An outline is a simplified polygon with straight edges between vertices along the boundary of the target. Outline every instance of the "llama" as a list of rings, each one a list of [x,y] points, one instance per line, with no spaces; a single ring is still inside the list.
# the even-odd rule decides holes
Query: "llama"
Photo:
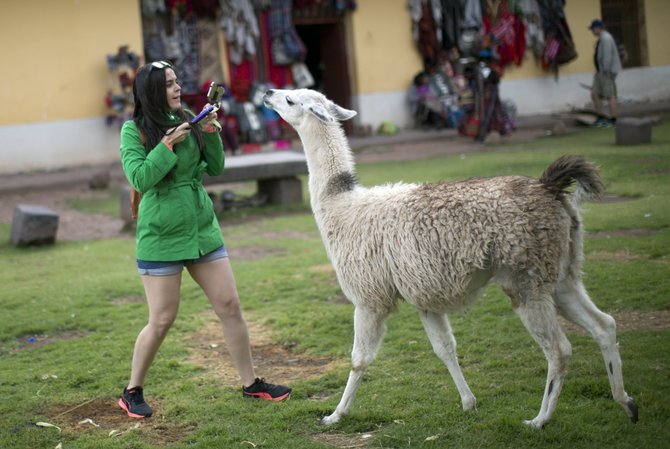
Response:
[[[595,166],[578,156],[563,156],[549,166],[539,180],[518,176],[509,176],[430,184],[401,183],[367,188],[358,184],[355,177],[353,155],[339,122],[356,116],[356,112],[340,107],[318,92],[302,89],[289,91],[272,89],[265,93],[264,102],[297,130],[303,145],[308,165],[311,207],[323,241],[343,292],[355,306],[352,366],[342,398],[332,414],[321,419],[323,424],[336,424],[349,410],[366,369],[376,356],[386,330],[386,320],[401,298],[416,307],[434,351],[446,366],[455,384],[465,411],[476,409],[476,401],[457,362],[456,344],[446,313],[466,307],[473,302],[489,282],[497,282],[510,299],[514,310],[543,351],[548,363],[547,379],[540,410],[536,417],[523,423],[541,429],[553,415],[563,383],[572,348],[557,320],[557,313],[588,331],[599,345],[604,359],[613,397],[626,411],[630,420],[635,423],[639,414],[634,400],[625,392],[614,319],[597,308],[590,299],[582,282],[583,232],[578,206],[584,196],[597,196],[605,189]],[[576,180],[577,186],[572,196],[566,191]]]

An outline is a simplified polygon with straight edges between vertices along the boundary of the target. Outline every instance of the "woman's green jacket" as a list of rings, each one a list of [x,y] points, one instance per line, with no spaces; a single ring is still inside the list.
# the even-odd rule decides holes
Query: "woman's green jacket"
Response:
[[[120,145],[122,167],[127,179],[133,188],[142,193],[136,229],[136,258],[148,261],[170,261],[196,259],[222,246],[224,242],[212,202],[202,184],[203,173],[215,176],[223,171],[225,158],[221,139],[218,132],[202,132],[204,144],[203,152],[199,150],[195,137],[191,134],[183,141],[174,146],[174,152],[161,142],[150,152],[145,149],[139,130],[133,121],[127,121],[122,125]]]

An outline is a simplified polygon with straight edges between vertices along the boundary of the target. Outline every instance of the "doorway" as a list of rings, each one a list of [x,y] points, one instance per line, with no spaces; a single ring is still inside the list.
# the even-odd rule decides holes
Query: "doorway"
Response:
[[[334,20],[325,22],[313,22],[303,21],[296,23],[296,29],[307,50],[306,64],[316,83],[311,88],[321,92],[337,104],[345,108],[351,109],[351,86],[346,46],[345,26],[343,20]],[[353,128],[351,121],[343,122],[346,134],[350,134]]]

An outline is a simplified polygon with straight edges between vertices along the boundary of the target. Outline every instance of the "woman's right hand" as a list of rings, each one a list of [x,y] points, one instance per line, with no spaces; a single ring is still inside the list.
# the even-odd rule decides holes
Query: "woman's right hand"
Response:
[[[166,135],[160,140],[170,148],[186,139],[190,135],[191,129],[191,125],[187,122],[185,122],[175,128],[168,129]]]

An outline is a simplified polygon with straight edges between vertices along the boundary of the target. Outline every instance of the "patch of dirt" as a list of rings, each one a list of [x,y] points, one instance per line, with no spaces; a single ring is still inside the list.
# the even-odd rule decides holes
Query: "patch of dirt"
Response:
[[[25,336],[18,340],[17,344],[7,351],[0,350],[0,356],[15,353],[20,351],[43,347],[54,342],[61,341],[71,340],[87,336],[90,333],[76,330],[74,331],[68,331],[52,335],[42,334],[29,336]]]
[[[19,204],[32,204],[46,207],[59,214],[59,223],[56,238],[59,241],[91,240],[118,237],[134,238],[133,233],[124,232],[125,223],[120,219],[109,215],[86,213],[73,209],[68,202],[76,198],[85,199],[107,198],[108,193],[104,191],[91,190],[87,185],[78,187],[62,187],[46,191],[42,190],[3,194],[0,203],[0,223],[12,224],[14,207]]]
[[[628,229],[609,231],[604,231],[586,232],[587,236],[593,238],[625,237],[643,237],[656,235],[659,231],[658,230],[643,228],[635,228],[633,229]]]
[[[145,303],[146,300],[144,295],[135,294],[125,295],[126,296],[117,297],[111,300],[111,303],[115,305],[138,304]]]
[[[648,169],[640,171],[641,174],[660,175],[662,175],[670,173],[670,167],[663,167],[665,168],[660,168]]]
[[[628,251],[624,250],[618,251],[596,251],[589,253],[589,260],[605,261],[610,262],[626,262],[642,260],[647,258],[638,255],[632,254]]]
[[[47,207],[59,215],[59,223],[56,237],[57,241],[69,241],[92,240],[111,238],[134,238],[134,230],[129,228],[122,219],[109,215],[82,212],[71,207],[71,201],[77,198],[83,200],[108,199],[108,191],[91,190],[87,185],[70,187],[60,187],[49,190],[32,190],[19,193],[3,193],[0,197],[0,223],[12,224],[14,206],[21,204],[29,204]],[[245,260],[281,254],[283,250],[261,246],[229,248],[232,257]],[[241,219],[228,220],[221,224],[227,226],[239,225],[268,218],[286,215],[312,213],[307,209],[303,211],[280,211],[259,215],[254,215]],[[297,239],[302,240],[313,238],[309,234],[297,231],[286,230],[274,232],[264,232],[263,237],[269,241],[277,239]],[[109,188],[117,188],[121,186],[112,184]]]
[[[238,247],[236,246],[226,247],[227,250],[230,256],[233,260],[252,260],[271,256],[282,255],[286,253],[286,250],[282,248],[277,248],[261,245],[251,245],[247,246],[242,246]]]
[[[327,371],[346,366],[346,361],[330,358],[293,353],[289,348],[276,343],[269,328],[254,321],[248,321],[248,325],[254,366],[256,372],[259,377],[264,377],[273,383],[288,384],[297,379],[306,379],[322,375]],[[208,374],[212,374],[224,384],[228,386],[239,387],[240,383],[239,375],[228,353],[224,340],[220,321],[211,321],[191,336],[187,344],[191,347],[192,353],[188,360],[192,363],[206,368]]]
[[[338,432],[328,432],[326,433],[320,433],[316,434],[311,438],[318,443],[327,445],[342,449],[349,448],[357,448],[366,447],[372,440],[374,433],[370,432],[362,433],[354,433],[350,434]]]
[[[615,311],[611,313],[616,322],[618,332],[625,331],[634,331],[665,330],[670,329],[670,310],[666,310],[646,312],[629,310],[627,311]],[[569,322],[560,316],[559,320],[563,329],[567,332],[585,336],[590,335],[579,327]]]
[[[112,439],[118,438],[124,434],[132,432],[141,432],[147,441],[159,446],[163,446],[181,441],[196,429],[196,425],[188,425],[169,422],[160,414],[161,404],[159,399],[153,397],[151,402],[158,414],[146,419],[139,420],[129,418],[123,410],[117,404],[118,398],[104,397],[106,398],[97,398],[77,404],[58,404],[41,411],[37,414],[45,417],[48,423],[61,427],[63,433],[75,436],[83,434],[90,434],[105,435]]]
[[[594,202],[601,203],[613,203],[631,201],[637,200],[643,197],[641,195],[625,196],[616,195],[612,194],[604,194],[597,200]]]

